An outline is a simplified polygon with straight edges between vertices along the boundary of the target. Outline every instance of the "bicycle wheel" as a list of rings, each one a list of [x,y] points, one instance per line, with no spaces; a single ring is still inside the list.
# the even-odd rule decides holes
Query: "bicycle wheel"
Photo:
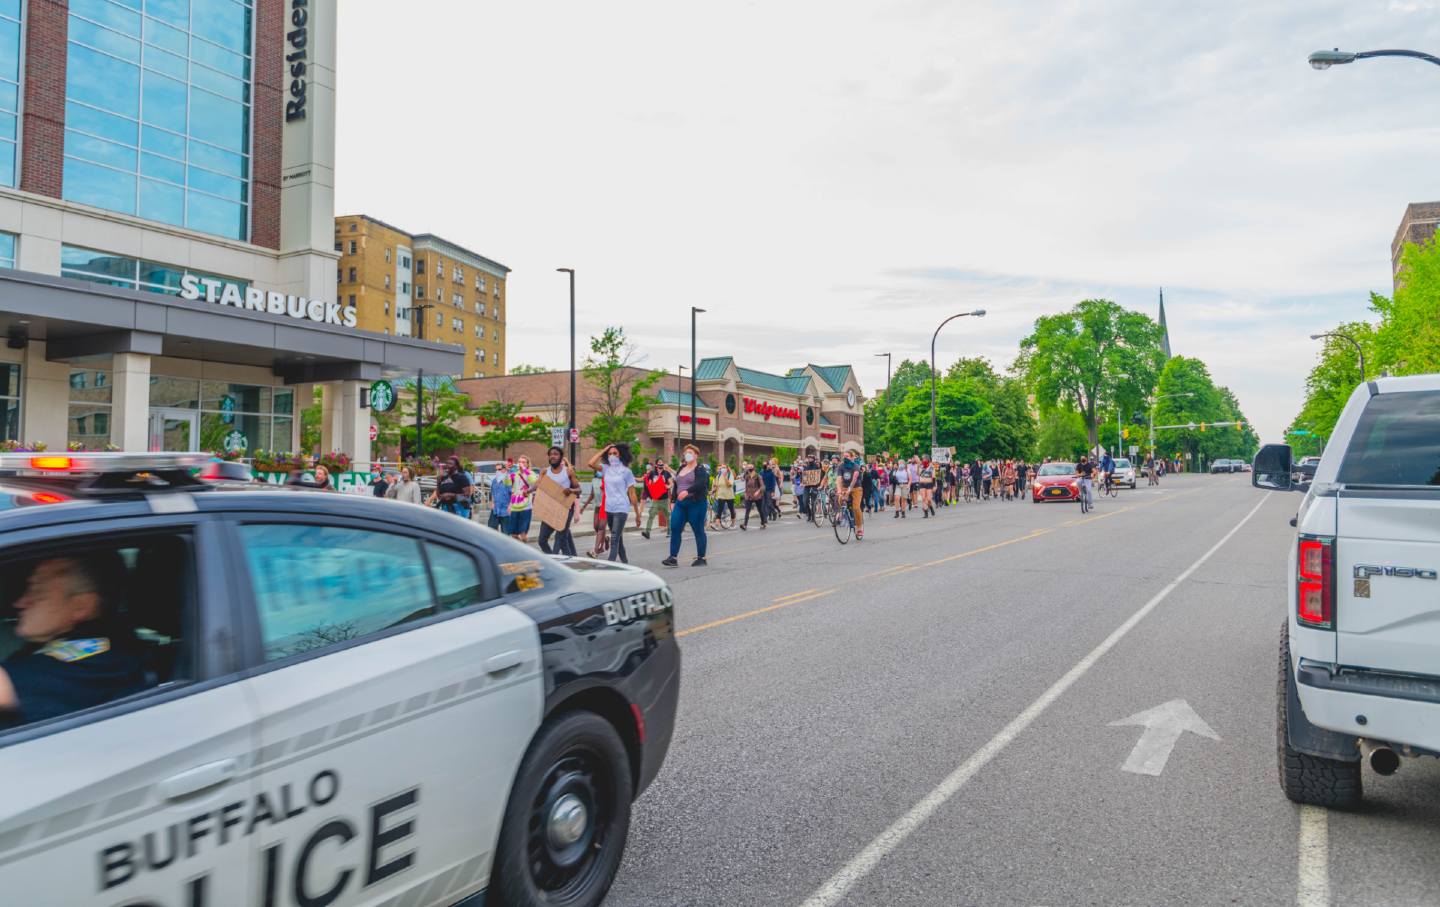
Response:
[[[838,508],[833,524],[836,540],[843,545],[847,544],[852,536],[854,527],[853,516],[848,505]]]
[[[735,524],[735,516],[733,510],[728,507],[720,509],[716,519],[717,525],[723,530],[733,529]]]

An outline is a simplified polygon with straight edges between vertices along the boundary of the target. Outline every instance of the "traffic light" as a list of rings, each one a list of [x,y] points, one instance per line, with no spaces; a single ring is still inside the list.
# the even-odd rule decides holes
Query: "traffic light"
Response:
[[[1237,420],[1235,424],[1236,426],[1237,432],[1243,431],[1244,427],[1243,421],[1239,421]]]
[[[1122,437],[1128,440],[1130,436],[1130,429],[1126,428],[1122,432]]]
[[[1206,424],[1202,421],[1199,426],[1199,428],[1202,433],[1206,431]]]

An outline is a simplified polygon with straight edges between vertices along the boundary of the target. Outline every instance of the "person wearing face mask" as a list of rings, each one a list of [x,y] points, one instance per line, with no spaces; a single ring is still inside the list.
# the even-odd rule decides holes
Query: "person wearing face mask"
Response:
[[[509,478],[510,494],[509,512],[506,528],[507,534],[522,542],[527,541],[528,533],[533,516],[531,505],[534,492],[539,480],[539,472],[531,469],[528,457],[521,456],[517,458],[516,466]]]
[[[610,444],[591,457],[588,466],[595,470],[602,481],[603,493],[602,503],[606,513],[610,539],[609,560],[628,563],[623,540],[623,532],[633,513],[638,527],[640,518],[635,477],[629,466],[631,456],[628,444]]]
[[[548,465],[544,475],[564,490],[567,507],[566,527],[558,531],[542,521],[538,539],[539,548],[546,554],[557,553],[563,555],[575,556],[577,552],[575,548],[570,526],[574,518],[574,509],[579,497],[580,489],[578,480],[560,448],[552,445],[547,452]],[[554,550],[548,543],[553,533],[555,540]]]
[[[766,528],[768,520],[764,499],[765,495],[765,488],[763,480],[752,463],[744,463],[744,519],[740,526],[742,531],[748,531],[748,523],[752,509],[758,510],[762,530]]]
[[[670,556],[661,562],[663,566],[674,567],[678,565],[677,559],[685,526],[689,525],[695,537],[697,555],[690,566],[706,566],[707,537],[705,531],[705,519],[708,509],[709,469],[698,460],[699,449],[693,445],[685,445],[682,466],[671,484],[672,512],[670,523]]]

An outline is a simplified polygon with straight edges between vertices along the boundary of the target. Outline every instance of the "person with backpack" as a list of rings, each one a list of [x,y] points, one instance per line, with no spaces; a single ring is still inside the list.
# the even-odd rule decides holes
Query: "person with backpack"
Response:
[[[670,516],[671,491],[673,486],[673,475],[666,464],[657,459],[651,463],[644,476],[643,482],[647,501],[645,522],[641,532],[642,537],[649,541],[651,534],[651,530],[658,515],[663,530]]]
[[[496,531],[505,532],[509,509],[510,497],[509,472],[508,468],[497,471],[490,481],[491,505],[491,510],[486,526]]]

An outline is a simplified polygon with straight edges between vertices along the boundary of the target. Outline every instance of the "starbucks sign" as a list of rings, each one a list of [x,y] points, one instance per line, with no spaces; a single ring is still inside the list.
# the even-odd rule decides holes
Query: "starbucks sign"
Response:
[[[245,451],[249,447],[247,437],[241,431],[235,430],[226,434],[223,443],[224,447],[227,452],[237,453]]]
[[[396,402],[396,395],[393,385],[387,380],[378,380],[372,383],[370,390],[370,404],[372,409],[377,412],[387,412],[393,409]]]

